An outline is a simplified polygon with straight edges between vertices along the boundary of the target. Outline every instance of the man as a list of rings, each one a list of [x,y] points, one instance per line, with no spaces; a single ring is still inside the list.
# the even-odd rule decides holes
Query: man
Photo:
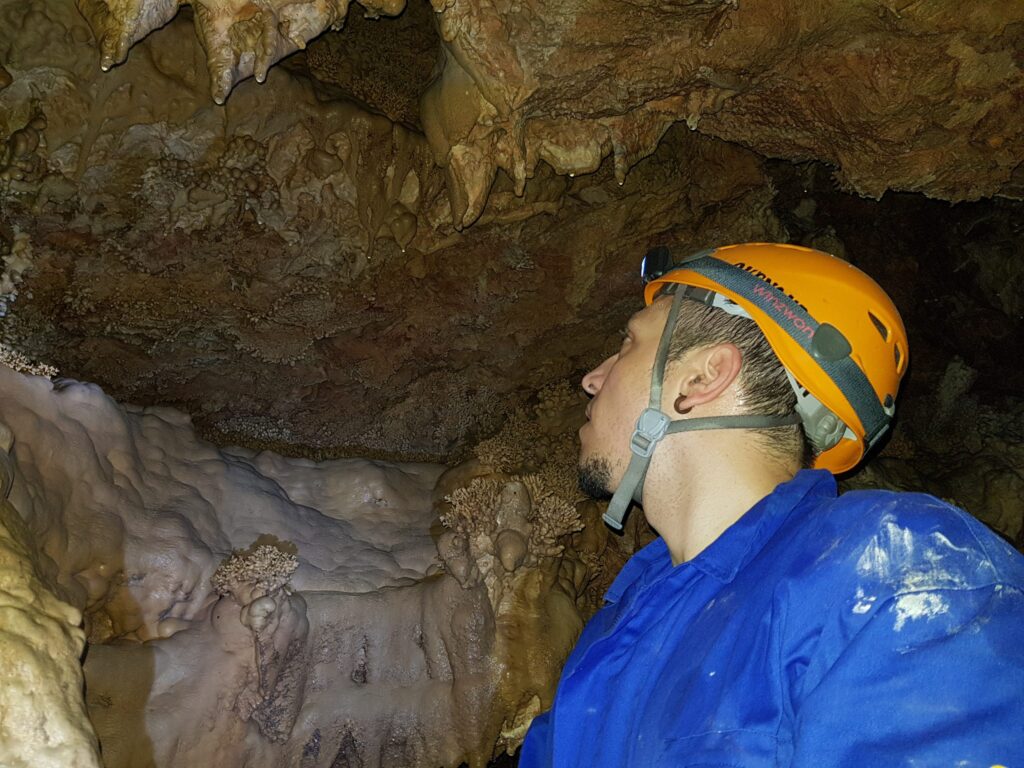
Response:
[[[644,265],[646,308],[632,317],[621,349],[582,379],[592,398],[581,434],[581,485],[594,495],[613,495],[605,520],[618,528],[632,498],[661,537],[627,562],[567,661],[550,711],[535,719],[522,749],[520,766],[814,766],[1024,767],[1024,559],[972,517],[932,496],[872,491],[837,494],[833,474],[853,468],[888,427],[908,357],[905,329],[888,296],[865,274],[833,256],[791,245],[751,244],[706,251],[674,264],[664,248],[649,253]]]

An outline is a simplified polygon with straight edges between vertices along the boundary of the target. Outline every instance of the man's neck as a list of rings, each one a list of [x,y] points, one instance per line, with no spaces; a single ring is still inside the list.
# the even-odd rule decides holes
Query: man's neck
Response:
[[[761,449],[729,440],[719,447],[726,450],[710,450],[705,439],[702,451],[681,449],[666,453],[649,474],[644,487],[644,510],[646,518],[665,540],[675,565],[688,561],[700,553],[757,503],[772,492],[780,484],[792,479],[797,469],[766,460]]]

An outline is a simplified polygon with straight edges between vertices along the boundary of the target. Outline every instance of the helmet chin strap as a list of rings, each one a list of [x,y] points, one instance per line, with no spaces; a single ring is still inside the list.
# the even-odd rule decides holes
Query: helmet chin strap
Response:
[[[657,445],[666,435],[687,431],[718,429],[744,429],[782,426],[800,423],[803,419],[796,413],[785,416],[726,416],[693,418],[674,421],[660,409],[664,374],[669,346],[685,291],[676,290],[667,320],[661,336],[652,372],[649,405],[641,414],[630,441],[631,457],[628,467],[611,500],[602,519],[615,530],[622,530],[624,518],[632,501],[642,504],[642,489],[652,455]]]

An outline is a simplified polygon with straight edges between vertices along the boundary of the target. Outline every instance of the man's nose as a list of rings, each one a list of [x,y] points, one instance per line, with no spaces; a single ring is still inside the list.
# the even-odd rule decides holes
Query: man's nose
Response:
[[[618,355],[616,354],[608,358],[597,367],[586,374],[583,378],[581,383],[584,391],[593,396],[597,394],[603,385],[603,381]]]

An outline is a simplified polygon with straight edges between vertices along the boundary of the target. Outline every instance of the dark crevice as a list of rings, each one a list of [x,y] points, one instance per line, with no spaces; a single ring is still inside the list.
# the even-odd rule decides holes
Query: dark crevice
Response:
[[[419,99],[433,78],[440,45],[433,13],[429,3],[412,0],[398,17],[371,19],[362,16],[360,5],[351,5],[343,30],[326,32],[311,42],[307,47],[279,64],[291,72],[307,76],[314,82],[318,95],[325,100],[348,100],[415,130],[422,130],[419,112]]]

